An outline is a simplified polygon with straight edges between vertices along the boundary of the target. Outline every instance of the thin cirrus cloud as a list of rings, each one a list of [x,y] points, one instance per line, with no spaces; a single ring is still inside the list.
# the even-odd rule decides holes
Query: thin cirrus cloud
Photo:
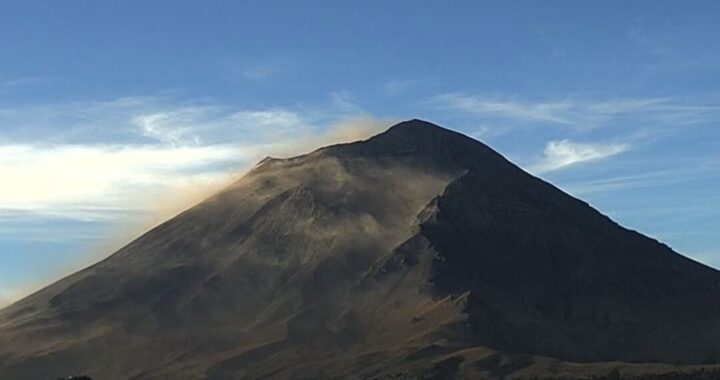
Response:
[[[658,97],[652,98],[584,99],[577,97],[536,101],[522,100],[505,97],[493,97],[460,93],[449,93],[435,96],[428,99],[429,104],[438,109],[456,112],[477,118],[503,120],[508,126],[532,123],[544,125],[554,125],[581,131],[587,131],[619,121],[642,121],[655,126],[674,126],[700,124],[720,119],[720,101],[715,98],[695,99],[691,98],[683,99]]]
[[[579,143],[566,139],[556,141],[552,141],[548,142],[544,150],[544,158],[539,162],[529,167],[530,171],[536,174],[542,174],[562,169],[579,164],[602,160],[623,153],[629,149],[629,145],[625,144],[617,144]]]
[[[22,86],[35,85],[44,83],[48,81],[48,79],[41,78],[35,77],[20,77],[18,78],[6,79],[0,78],[0,88],[4,87],[8,88],[9,87],[15,87]]]
[[[437,95],[430,99],[431,103],[440,108],[463,112],[470,114],[508,118],[529,121],[542,121],[563,124],[568,124],[572,122],[564,115],[569,111],[571,107],[570,103],[561,101],[553,102],[540,102],[536,103],[509,101],[475,96],[456,93]]]
[[[54,144],[78,143],[82,144],[103,143],[134,144],[207,145],[221,142],[234,141],[249,143],[265,140],[301,130],[310,132],[318,125],[322,125],[333,117],[340,119],[348,115],[341,113],[316,114],[302,110],[276,108],[244,109],[221,104],[181,101],[159,97],[125,97],[107,101],[81,102],[70,102],[59,104],[44,104],[0,109],[0,124],[10,126],[0,133],[0,142],[50,142]]]

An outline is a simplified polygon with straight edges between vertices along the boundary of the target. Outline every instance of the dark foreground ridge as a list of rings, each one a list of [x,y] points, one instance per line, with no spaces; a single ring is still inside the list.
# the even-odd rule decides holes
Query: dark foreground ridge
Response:
[[[98,379],[241,379],[358,378],[367,379],[538,378],[706,378],[717,371],[720,355],[720,272],[682,256],[661,243],[620,226],[585,203],[528,174],[485,145],[463,135],[420,120],[410,120],[365,141],[327,147],[296,158],[263,160],[245,177],[209,199],[152,230],[99,263],[70,276],[0,311],[0,379],[50,379],[66,373],[85,373]]]

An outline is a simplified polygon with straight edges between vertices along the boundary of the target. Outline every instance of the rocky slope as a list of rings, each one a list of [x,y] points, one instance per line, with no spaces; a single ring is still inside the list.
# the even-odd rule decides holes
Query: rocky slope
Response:
[[[82,372],[98,379],[379,378],[479,378],[608,375],[700,371],[698,366],[720,362],[720,272],[677,254],[665,245],[618,225],[583,202],[522,171],[482,143],[426,122],[412,119],[364,142],[331,146],[292,159],[265,159],[234,185],[154,229],[101,262],[64,279],[0,311],[0,378],[41,379]],[[621,364],[617,362],[658,362],[671,364]]]

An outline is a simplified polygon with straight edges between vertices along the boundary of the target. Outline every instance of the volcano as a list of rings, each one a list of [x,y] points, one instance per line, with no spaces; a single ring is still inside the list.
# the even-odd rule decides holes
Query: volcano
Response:
[[[411,119],[365,141],[327,147],[290,159],[265,158],[236,183],[152,230],[100,262],[63,279],[0,311],[0,379],[52,379],[81,373],[96,379],[379,379],[528,378],[671,375],[686,376],[715,370],[720,362],[720,272],[678,254],[664,244],[618,225],[585,203],[520,169],[481,142],[424,121]]]

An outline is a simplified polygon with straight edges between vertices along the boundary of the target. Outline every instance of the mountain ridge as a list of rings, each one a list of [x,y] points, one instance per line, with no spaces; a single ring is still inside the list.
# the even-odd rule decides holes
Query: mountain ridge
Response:
[[[481,142],[415,118],[364,141],[330,146],[290,159],[264,159],[245,176],[215,195],[144,234],[109,257],[0,311],[0,378],[55,378],[71,373],[86,373],[96,378],[290,378],[385,377],[397,372],[410,379],[440,374],[472,378],[491,364],[493,355],[506,355],[520,367],[512,371],[532,377],[548,370],[546,357],[585,363],[613,361],[696,364],[719,363],[720,324],[719,320],[720,272],[679,255],[661,243],[624,228],[584,202],[527,173]]]

